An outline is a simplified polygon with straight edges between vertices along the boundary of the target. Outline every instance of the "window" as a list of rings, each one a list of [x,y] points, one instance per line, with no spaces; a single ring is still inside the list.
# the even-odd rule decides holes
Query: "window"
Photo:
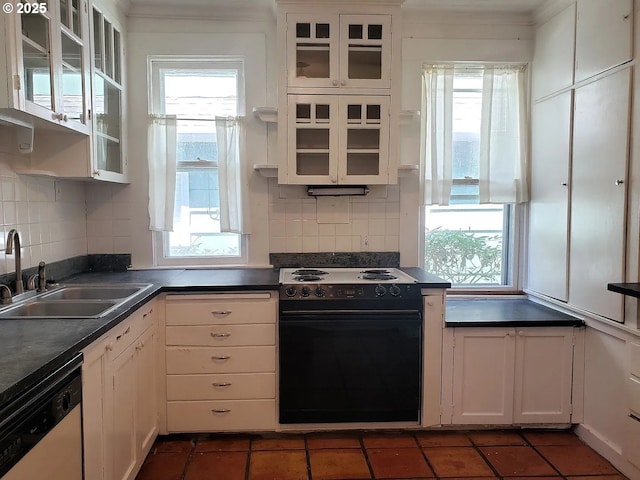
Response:
[[[173,231],[160,233],[158,239],[162,246],[158,251],[157,260],[159,264],[243,263],[245,255],[244,238],[242,234],[223,232],[221,216],[221,169],[219,163],[219,125],[216,117],[232,118],[236,123],[244,108],[243,91],[244,87],[243,66],[241,60],[181,60],[151,59],[153,112],[162,115],[175,115],[177,132],[176,145],[175,198],[173,213]],[[235,142],[232,155],[240,155],[239,135],[234,135],[230,141]]]
[[[520,99],[520,91],[504,92],[504,88],[512,88],[513,83],[487,80],[486,69],[478,66],[447,66],[425,71],[425,107],[427,111],[426,146],[427,168],[426,193],[424,213],[424,266],[430,272],[450,281],[454,287],[475,287],[504,288],[515,284],[516,249],[515,240],[517,201],[494,201],[489,191],[511,181],[522,181],[522,178],[510,179],[511,171],[504,165],[519,165],[522,160],[519,145],[521,130],[519,116],[514,117],[507,111],[512,107],[503,97]],[[509,122],[515,122],[518,148],[511,148],[513,144],[509,137],[514,129]],[[494,155],[512,157],[498,159],[498,163],[491,161]],[[436,166],[436,156],[440,159],[440,166]],[[496,102],[496,96],[504,100]],[[492,89],[487,96],[486,88]]]

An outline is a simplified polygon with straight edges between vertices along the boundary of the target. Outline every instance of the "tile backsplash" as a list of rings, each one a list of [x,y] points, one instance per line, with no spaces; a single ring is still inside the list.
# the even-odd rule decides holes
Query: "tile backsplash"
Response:
[[[87,231],[85,193],[85,184],[76,181],[60,180],[45,177],[16,175],[0,153],[0,216],[1,228],[0,249],[3,254],[0,264],[0,274],[14,271],[15,256],[4,253],[8,232],[12,229],[16,229],[20,235],[22,267],[27,268],[37,265],[41,260],[52,262],[87,254]]]
[[[309,197],[306,192],[307,186],[290,186],[278,185],[275,178],[269,178],[269,224],[270,252],[275,253],[357,252],[399,251],[400,196],[398,185],[380,186],[370,186],[370,192],[365,196],[349,196],[347,202],[337,204],[342,209],[336,216],[336,223],[326,223],[326,211],[319,217],[318,203],[314,197]]]

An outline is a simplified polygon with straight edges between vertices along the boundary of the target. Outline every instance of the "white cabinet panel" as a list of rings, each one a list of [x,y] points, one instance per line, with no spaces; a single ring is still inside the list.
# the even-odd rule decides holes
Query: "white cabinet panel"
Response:
[[[456,329],[455,336],[453,386],[453,407],[452,424],[511,424],[513,415],[514,365],[515,345],[513,331],[505,329]]]
[[[575,35],[575,4],[572,4],[557,15],[539,27],[536,31],[534,51],[534,58],[532,68],[532,99],[538,99],[568,87],[572,85],[574,78],[573,74]]]
[[[571,422],[571,404],[574,340],[574,327],[528,327],[519,329],[492,327],[477,328],[456,328],[453,335],[453,372],[443,372],[443,382],[452,379],[452,408],[451,423],[461,425],[477,424],[498,425],[525,424],[567,424]],[[443,387],[443,397],[448,389]],[[444,417],[441,423],[448,423]]]
[[[531,193],[529,217],[528,272],[528,289],[565,301],[567,300],[567,257],[569,213],[568,209],[569,191],[571,132],[571,112],[572,92],[566,92],[533,105],[532,110],[532,142]]]
[[[514,402],[514,423],[569,423],[571,418],[572,367],[573,357],[573,328],[550,327],[530,329],[521,328],[517,330]]]
[[[572,305],[617,321],[622,321],[623,296],[606,290],[607,283],[624,281],[624,245],[626,200],[626,179],[628,152],[631,69],[626,69],[579,88],[575,92],[572,177],[571,184],[571,223],[569,300]]]
[[[633,4],[632,0],[577,0],[575,81],[578,82],[594,75],[631,60],[632,56],[632,42]]]

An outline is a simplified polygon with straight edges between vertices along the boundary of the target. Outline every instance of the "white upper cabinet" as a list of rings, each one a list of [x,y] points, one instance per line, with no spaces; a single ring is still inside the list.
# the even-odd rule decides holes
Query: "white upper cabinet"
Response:
[[[563,301],[567,301],[568,263],[569,183],[570,169],[572,92],[568,91],[532,105],[531,189],[529,213],[528,272],[528,288],[534,291]]]
[[[575,5],[572,4],[561,12],[536,29],[534,49],[534,58],[532,67],[532,96],[535,100],[571,86],[574,79],[573,73],[575,33]]]
[[[577,0],[575,78],[576,82],[580,81],[619,65],[630,61],[632,57],[632,40],[633,6],[632,0]]]
[[[13,13],[3,14],[0,18],[0,34],[5,47],[0,50],[0,64],[6,72],[5,81],[0,88],[0,108],[7,114],[23,112],[39,120],[45,120],[44,126],[60,125],[77,132],[90,134],[91,122],[89,115],[90,89],[89,72],[89,35],[88,6],[86,0],[50,0],[46,2],[34,3],[19,2],[15,4]]]
[[[328,15],[289,13],[287,17],[287,36],[286,55],[288,87],[371,88],[390,88],[391,47],[391,15]]]
[[[351,184],[371,184],[386,183],[388,178],[389,118],[389,96],[306,95],[289,95],[288,114],[289,121],[288,134],[290,139],[288,155],[289,183],[312,185]]]
[[[94,115],[92,176],[99,179],[120,182],[127,182],[127,175],[124,145],[125,92],[124,85],[124,47],[123,30],[115,19],[99,6],[95,4],[92,9],[92,33],[93,43],[92,48],[93,58],[92,65],[93,105]]]
[[[570,261],[569,302],[578,307],[619,322],[623,321],[623,296],[607,290],[606,283],[624,282],[626,201],[630,116],[631,69],[627,68],[576,89],[575,94],[571,190]]]

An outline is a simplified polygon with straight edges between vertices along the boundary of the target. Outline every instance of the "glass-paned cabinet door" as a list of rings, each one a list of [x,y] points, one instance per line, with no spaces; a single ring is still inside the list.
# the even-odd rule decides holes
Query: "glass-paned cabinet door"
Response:
[[[61,104],[60,109],[69,120],[74,120],[84,124],[88,124],[87,105],[88,79],[85,74],[88,68],[86,50],[88,46],[88,19],[83,11],[84,5],[80,0],[60,0],[59,5],[61,53],[61,81],[59,87],[61,98]]]
[[[389,121],[390,100],[388,96],[341,96],[339,107],[340,129],[340,157],[338,163],[338,181],[342,184],[364,184],[387,183],[388,177]]]
[[[52,22],[50,2],[45,2],[46,8],[40,9],[36,12],[20,14],[22,54],[22,65],[23,85],[25,100],[29,103],[54,111],[55,106],[53,61],[51,57],[52,47],[51,43]],[[29,4],[23,1],[23,8],[25,12]]]
[[[98,176],[103,175],[115,174],[114,180],[125,173],[122,113],[123,115],[123,95],[122,74],[123,70],[122,39],[120,30],[99,10],[94,7],[92,14],[92,26],[93,50],[92,55],[93,75],[94,142],[94,167]]]
[[[390,88],[391,52],[391,15],[340,15],[340,81],[342,86],[355,87],[382,88]]]
[[[310,184],[326,184],[337,183],[337,169],[338,135],[336,118],[338,113],[338,101],[336,96],[316,95],[305,96],[289,95],[288,100],[288,117],[289,121],[288,138],[289,183]]]
[[[334,87],[339,85],[339,55],[338,50],[339,24],[337,15],[329,15],[287,14],[287,54],[288,82],[289,86],[306,87]]]

